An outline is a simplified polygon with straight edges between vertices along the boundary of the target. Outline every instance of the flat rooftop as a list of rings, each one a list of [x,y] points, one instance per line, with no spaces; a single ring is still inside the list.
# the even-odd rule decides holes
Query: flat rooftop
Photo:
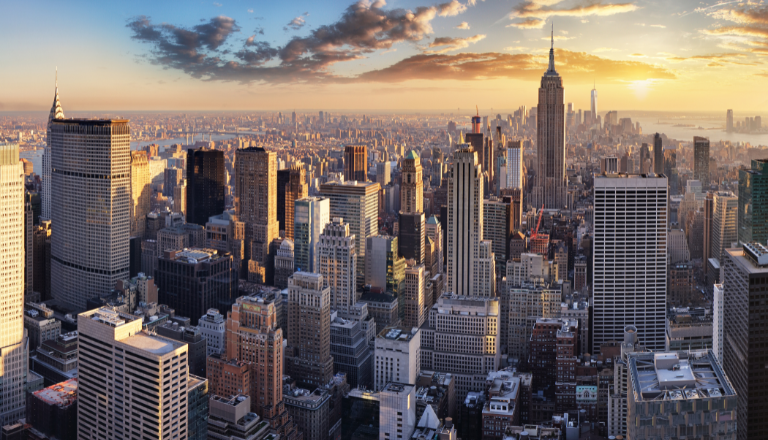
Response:
[[[77,397],[77,378],[73,378],[68,380],[37,391],[33,393],[35,397],[51,405],[56,405],[60,407],[67,407],[76,401]]]
[[[735,396],[735,392],[711,351],[686,352],[646,353],[631,356],[629,362],[632,389],[636,401],[683,400],[726,397]]]
[[[377,334],[378,338],[395,341],[409,342],[416,334],[411,328],[401,327],[387,327]]]
[[[122,343],[149,353],[161,356],[172,352],[186,344],[157,336],[153,336],[143,331],[141,332],[121,340]]]
[[[736,265],[740,267],[743,271],[749,274],[768,274],[768,266],[763,267],[756,265],[750,257],[750,256],[746,254],[743,248],[739,249],[725,249],[725,252],[729,254],[731,258],[735,261]]]

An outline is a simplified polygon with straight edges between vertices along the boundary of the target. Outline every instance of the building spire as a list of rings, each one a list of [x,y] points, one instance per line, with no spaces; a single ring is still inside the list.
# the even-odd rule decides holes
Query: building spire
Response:
[[[555,71],[554,54],[554,25],[552,22],[551,39],[551,47],[549,55],[549,64],[548,69],[546,73],[548,75],[557,75],[557,72]]]
[[[58,70],[56,66],[55,75],[55,88],[54,99],[51,110],[49,116],[48,126],[50,129],[51,121],[55,119],[63,119],[65,118],[62,106],[61,105],[59,96],[58,91]]]

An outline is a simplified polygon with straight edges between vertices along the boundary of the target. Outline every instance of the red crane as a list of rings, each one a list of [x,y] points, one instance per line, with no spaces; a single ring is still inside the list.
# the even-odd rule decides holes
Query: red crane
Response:
[[[541,223],[543,210],[544,208],[544,203],[541,208],[539,213],[539,217],[537,223],[537,225],[531,236],[531,239],[533,239],[537,237],[538,231]]]

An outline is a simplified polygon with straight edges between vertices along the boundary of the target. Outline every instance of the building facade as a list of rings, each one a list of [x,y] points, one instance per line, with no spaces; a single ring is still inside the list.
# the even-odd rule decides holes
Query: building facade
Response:
[[[57,119],[52,121],[50,132],[51,139],[52,195],[52,222],[55,226],[52,233],[51,264],[52,296],[66,306],[75,310],[84,309],[87,299],[108,293],[116,281],[129,278],[130,190],[130,128],[127,120],[97,120]]]
[[[641,340],[649,349],[664,350],[665,316],[667,281],[667,180],[665,176],[647,175],[601,175],[595,177],[595,189],[593,271],[594,311],[593,346],[596,351],[605,342],[622,340],[624,326],[631,324],[637,327]],[[645,266],[638,266],[636,261],[642,261]]]
[[[225,209],[226,180],[225,159],[223,151],[201,148],[187,150],[187,171],[186,175],[187,181],[187,222],[201,225],[205,225],[209,218],[223,213]]]
[[[122,314],[107,308],[99,308],[78,315],[79,347],[78,406],[77,411],[78,439],[131,438],[143,438],[148,431],[157,439],[187,439],[188,409],[187,405],[188,389],[187,344],[156,336],[142,330],[142,320],[132,315]]]
[[[723,337],[722,344],[723,367],[738,396],[738,439],[762,438],[768,435],[768,420],[764,415],[768,409],[768,404],[762,391],[768,382],[768,370],[764,369],[767,334],[759,328],[764,322],[764,316],[768,311],[768,306],[762,299],[768,285],[768,248],[764,245],[756,243],[744,243],[741,248],[727,249],[724,253],[722,272],[724,277],[722,284],[724,301],[723,314]]]
[[[349,225],[339,218],[334,218],[332,222],[327,224],[321,236],[318,244],[319,272],[323,277],[324,287],[330,287],[330,305],[332,310],[347,313],[357,300],[356,287],[356,276],[357,258],[355,242],[355,236],[350,234]]]

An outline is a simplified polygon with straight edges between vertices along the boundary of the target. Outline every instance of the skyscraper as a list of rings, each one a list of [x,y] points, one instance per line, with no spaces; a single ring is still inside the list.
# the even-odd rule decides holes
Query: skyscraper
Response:
[[[733,123],[733,112],[732,108],[727,110],[726,119],[726,131],[728,132],[732,132],[734,128]]]
[[[293,239],[294,230],[293,226],[294,220],[294,206],[295,201],[308,196],[308,186],[306,183],[306,173],[303,167],[299,164],[295,164],[289,168],[277,171],[277,220],[279,224],[279,229],[285,231],[285,238]]]
[[[226,184],[224,151],[201,148],[199,149],[188,149],[187,154],[187,222],[201,225],[205,225],[209,218],[221,214],[225,209],[225,196]]]
[[[351,234],[355,235],[357,251],[357,277],[358,287],[362,286],[365,268],[365,245],[367,237],[378,235],[378,199],[380,187],[379,183],[369,183],[362,181],[355,182],[329,182],[320,186],[320,194],[330,200],[330,218],[340,217],[349,225]]]
[[[765,366],[767,336],[764,327],[768,306],[764,300],[768,285],[768,247],[758,243],[744,243],[741,248],[727,249],[723,254],[723,325],[722,364],[738,395],[738,420],[737,438],[742,440],[768,437],[768,420],[765,416],[768,406],[764,391],[768,385],[768,371]]]
[[[739,170],[738,215],[738,238],[741,243],[757,242],[762,243],[768,243],[768,159],[757,159],[751,161],[751,169]]]
[[[295,201],[294,234],[294,267],[295,271],[314,272],[319,272],[319,260],[318,247],[321,235],[330,220],[330,200],[322,197],[305,197]]]
[[[590,94],[591,114],[592,125],[597,124],[598,119],[598,104],[597,106],[598,93],[594,84]]]
[[[710,254],[707,258],[714,258],[722,263],[723,253],[725,250],[731,248],[738,240],[738,198],[732,192],[724,191],[719,191],[714,194],[711,236]]]
[[[662,139],[659,133],[654,133],[654,142],[653,153],[654,157],[653,162],[653,172],[660,175],[664,173],[664,155],[663,150]]]
[[[330,312],[331,308],[330,287],[324,287],[323,275],[316,273],[297,272],[288,279],[288,302],[289,348],[285,355],[286,371],[291,377],[302,383],[319,387],[328,384],[333,376],[333,359],[330,354]]]
[[[597,175],[594,188],[595,200],[594,211],[593,276],[594,301],[593,346],[595,351],[606,342],[622,340],[624,328],[628,325],[637,326],[639,339],[650,350],[661,350],[665,349],[665,316],[667,277],[667,179],[663,176],[635,175],[621,175],[615,176]]]
[[[240,221],[245,222],[246,257],[265,271],[267,283],[271,284],[272,267],[268,263],[269,245],[273,239],[279,237],[279,225],[277,221],[277,170],[276,153],[259,147],[251,147],[236,150],[234,200],[236,212]]]
[[[25,391],[27,371],[27,345],[24,326],[24,285],[25,248],[24,237],[25,233],[24,216],[24,177],[23,166],[19,159],[18,145],[12,144],[0,143],[0,226],[2,245],[0,249],[0,333],[0,363],[3,367],[0,384],[0,393],[4,396],[0,400],[0,421],[5,424],[13,423],[25,414]]]
[[[481,242],[483,238],[483,186],[482,167],[478,164],[476,152],[467,144],[463,144],[455,151],[448,186],[447,255],[447,291],[463,296],[476,296],[493,297],[495,292],[479,290],[482,285],[477,278]]]
[[[565,120],[565,108],[563,100],[564,90],[562,83],[562,79],[555,69],[553,38],[549,56],[549,66],[542,78],[538,96],[537,117],[537,165],[535,185],[533,189],[533,204],[537,209],[543,205],[545,209],[563,209],[567,204],[567,178],[565,172],[565,132],[564,128]]]
[[[506,174],[507,180],[504,188],[522,189],[523,181],[523,151],[522,142],[518,140],[519,141],[510,141],[507,150],[506,164],[507,170]]]
[[[397,237],[385,235],[377,235],[379,236],[368,237],[366,241],[365,268],[365,273],[364,284],[393,292],[398,298],[399,303],[402,298],[399,294],[404,290],[404,273],[406,265],[405,260],[399,253],[399,241]]]
[[[640,160],[639,169],[639,173],[642,174],[650,173],[652,169],[649,165],[649,161],[651,160],[650,156],[650,152],[647,143],[642,143],[639,155],[639,162]]]
[[[403,160],[401,174],[402,172],[401,197],[401,211],[407,214],[423,212],[423,183],[422,168],[419,156],[411,149]]]
[[[402,165],[401,206],[399,221],[400,254],[407,259],[413,259],[419,264],[424,263],[425,253],[425,216],[423,206],[423,183],[422,168],[419,157],[412,149],[403,160]]]
[[[355,245],[355,236],[350,233],[349,225],[343,222],[342,218],[335,218],[326,225],[320,238],[317,251],[319,258],[319,273],[323,276],[324,286],[330,287],[330,294],[331,310],[347,313],[352,305],[356,303],[356,277],[357,257]]]
[[[270,427],[284,435],[295,430],[293,422],[288,416],[283,401],[283,392],[282,381],[284,370],[283,359],[283,330],[277,326],[277,315],[274,299],[253,295],[238,298],[227,315],[226,326],[226,360],[248,364],[249,369],[251,406],[251,410],[270,423]]]
[[[131,237],[137,236],[143,238],[145,233],[146,223],[146,216],[150,211],[150,200],[151,190],[150,185],[149,166],[146,153],[142,151],[132,151],[131,156],[130,179],[131,177],[130,212],[130,233]]]
[[[427,302],[425,298],[425,287],[426,281],[425,266],[422,264],[415,264],[413,260],[408,260],[406,264],[410,263],[405,270],[405,275],[403,309],[403,319],[402,326],[408,328],[420,328],[424,323],[431,305],[427,306]]]
[[[710,146],[709,139],[704,137],[694,136],[694,168],[693,179],[701,182],[704,189],[709,188],[710,182],[710,171],[709,167],[710,163]]]
[[[75,310],[83,310],[88,299],[109,293],[117,280],[127,279],[129,275],[130,201],[130,130],[128,120],[54,119],[50,128],[52,183],[52,225],[51,274],[52,296],[66,306]]]
[[[187,427],[188,345],[143,331],[141,318],[105,307],[82,313],[78,316],[79,352],[77,411],[78,439],[145,438],[150,432],[153,439],[178,439],[187,437]]]
[[[350,181],[367,182],[367,147],[364,145],[347,145],[344,150],[345,172],[345,179]]]
[[[226,310],[232,304],[237,287],[237,278],[233,268],[233,259],[231,253],[201,248],[192,248],[181,251],[166,251],[162,257],[158,258],[155,280],[159,290],[158,301],[175,309],[176,313],[181,316],[192,317],[202,316],[211,308]]]
[[[52,197],[51,188],[51,125],[53,120],[58,119],[64,119],[65,117],[60,101],[58,92],[57,75],[56,73],[55,91],[53,103],[49,115],[47,126],[47,147],[43,155],[42,188],[42,199],[41,216],[43,219],[50,220],[52,215],[51,206]]]

